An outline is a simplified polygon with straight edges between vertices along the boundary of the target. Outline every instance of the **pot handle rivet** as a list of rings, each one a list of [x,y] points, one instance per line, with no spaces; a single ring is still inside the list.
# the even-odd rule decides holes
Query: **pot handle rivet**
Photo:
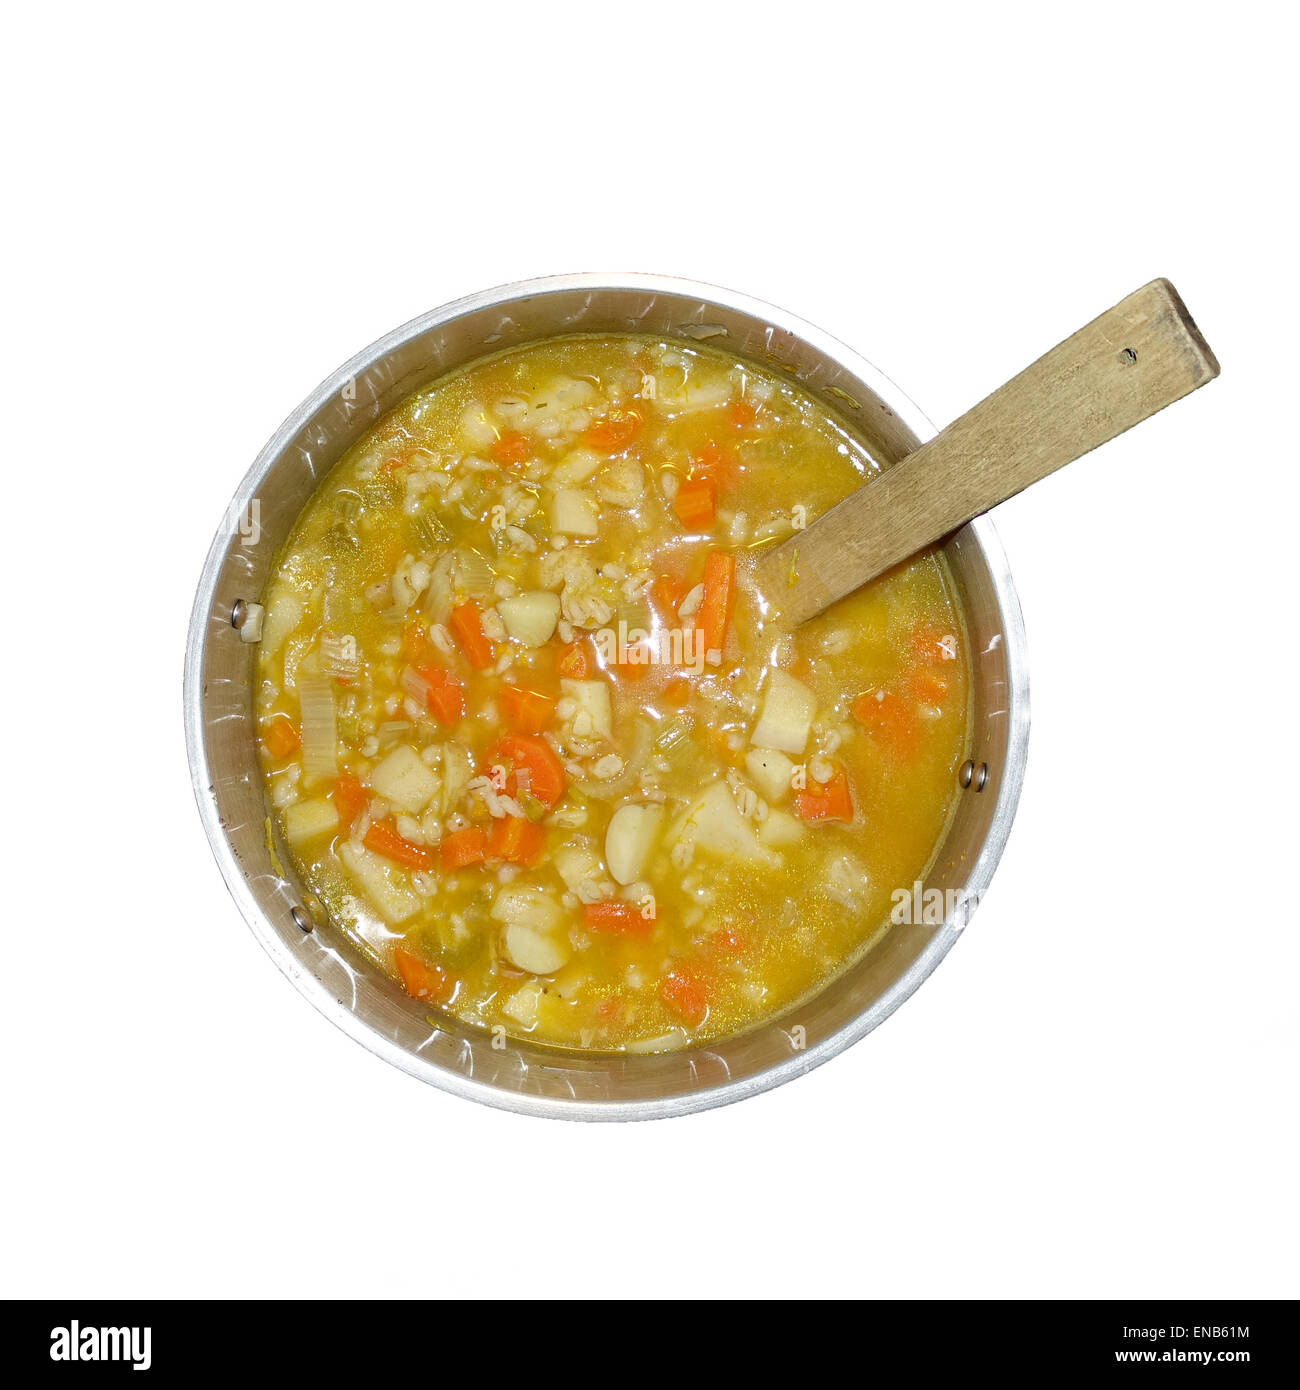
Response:
[[[314,921],[306,909],[301,906],[294,906],[290,912],[291,920],[306,934],[310,934],[314,928]]]
[[[977,765],[974,761],[968,759],[960,768],[958,776],[961,789],[972,789],[978,793],[983,791],[988,779],[988,766],[986,762],[982,762]]]

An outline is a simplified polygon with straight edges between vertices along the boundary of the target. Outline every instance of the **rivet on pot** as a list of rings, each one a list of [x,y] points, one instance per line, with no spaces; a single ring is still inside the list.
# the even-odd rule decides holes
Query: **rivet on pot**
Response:
[[[959,784],[963,790],[973,788],[977,793],[982,791],[987,783],[988,775],[988,765],[984,762],[977,764],[972,760],[967,760],[961,767],[958,774]]]
[[[231,609],[230,616],[230,624],[237,630],[242,627],[247,618],[248,606],[242,598],[236,600]]]
[[[294,906],[290,912],[291,918],[303,933],[310,934],[314,929],[315,922],[309,912],[303,906]]]

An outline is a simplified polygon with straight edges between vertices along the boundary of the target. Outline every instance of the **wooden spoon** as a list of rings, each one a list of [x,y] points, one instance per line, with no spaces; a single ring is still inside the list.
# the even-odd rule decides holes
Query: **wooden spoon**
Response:
[[[758,589],[791,625],[811,618],[842,597],[1001,502],[1185,396],[1219,374],[1219,364],[1170,282],[1160,278],[1144,286],[1058,345],[910,455],[891,466],[785,542],[755,556]]]

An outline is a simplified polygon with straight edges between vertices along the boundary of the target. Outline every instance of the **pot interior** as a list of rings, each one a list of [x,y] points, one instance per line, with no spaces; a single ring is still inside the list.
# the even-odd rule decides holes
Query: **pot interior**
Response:
[[[321,477],[372,424],[413,390],[479,356],[564,332],[634,332],[710,343],[790,376],[840,417],[884,464],[901,458],[932,432],[909,401],[841,344],[767,306],[719,290],[649,277],[573,277],[485,293],[425,316],[373,345],[323,384],[278,431],[245,479],[210,554],[196,603],[187,668],[187,729],[196,794],[226,881],[254,931],[292,980],[324,1012],[366,1045],[426,1081],[506,1108],[587,1118],[637,1118],[681,1112],[742,1097],[807,1070],[874,1027],[919,984],[951,945],[997,863],[1018,795],[1028,718],[1019,610],[1004,559],[987,521],[963,527],[943,548],[965,620],[971,665],[970,779],[924,886],[942,891],[951,908],[941,921],[893,926],[853,965],[812,998],[752,1031],[691,1050],[656,1056],[569,1053],[487,1034],[411,1000],[324,923],[306,933],[299,924],[304,895],[282,846],[273,853],[255,744],[251,691],[255,646],[242,642],[230,618],[238,601],[258,601],[272,560]]]

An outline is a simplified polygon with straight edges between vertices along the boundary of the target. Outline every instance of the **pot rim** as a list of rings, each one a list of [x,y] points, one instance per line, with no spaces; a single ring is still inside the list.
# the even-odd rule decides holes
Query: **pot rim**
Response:
[[[764,1070],[708,1088],[644,1100],[575,1101],[501,1088],[433,1065],[390,1040],[345,1005],[303,965],[276,932],[256,900],[220,822],[204,733],[202,673],[216,587],[229,541],[227,529],[219,526],[204,562],[188,627],[183,686],[185,736],[193,789],[208,842],[225,884],[251,931],[282,972],[319,1012],[365,1048],[412,1076],[449,1093],[515,1113],[585,1120],[642,1120],[688,1114],[738,1101],[793,1080],[841,1053],[885,1020],[929,977],[962,932],[966,921],[946,920],[909,968],[862,1012],[817,1043]],[[808,343],[860,379],[923,443],[937,432],[932,422],[894,382],[845,343],[804,320],[762,300],[707,283],[670,276],[625,272],[583,272],[515,281],[468,295],[411,319],[363,348],[316,387],[273,433],[242,480],[225,514],[240,514],[298,432],[343,387],[404,342],[464,314],[558,292],[630,289],[689,297],[754,316]],[[1007,557],[991,520],[982,515],[958,533],[972,536],[987,568],[1002,620],[1009,723],[1004,769],[989,826],[967,880],[967,891],[978,906],[1005,849],[1021,792],[1029,733],[1029,686],[1026,632]]]

